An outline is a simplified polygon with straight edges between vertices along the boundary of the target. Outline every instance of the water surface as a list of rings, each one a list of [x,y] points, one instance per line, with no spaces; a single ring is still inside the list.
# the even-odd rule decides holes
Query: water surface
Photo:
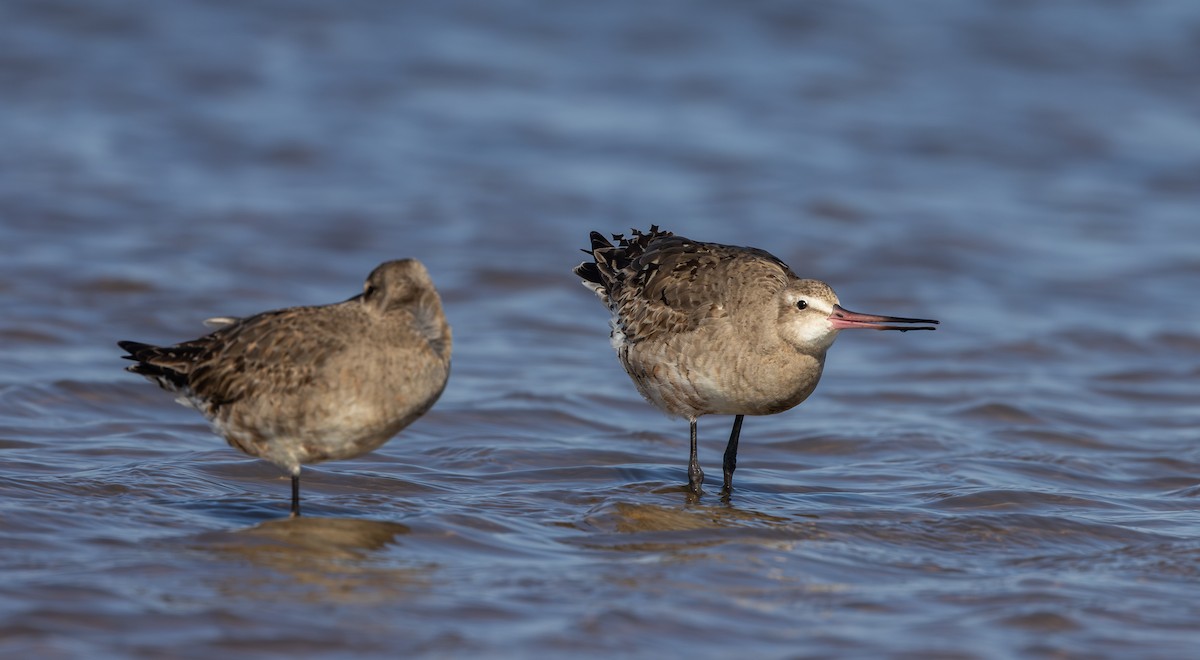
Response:
[[[0,7],[0,297],[0,651],[14,657],[199,657],[246,655],[584,657],[1186,657],[1200,641],[1200,307],[1194,302],[1200,267],[1200,10],[1191,2],[658,3],[432,2],[28,2]],[[203,333],[202,319],[348,298],[379,261],[418,256],[439,284],[456,337],[451,383],[433,411],[373,455],[305,470],[305,518],[286,520],[288,484],[277,469],[231,451],[195,413],[122,368],[116,339],[172,343]],[[746,420],[733,501],[715,497],[729,418],[700,420],[710,495],[691,502],[684,494],[687,428],[641,401],[608,347],[606,312],[570,273],[592,228],[613,233],[654,223],[699,240],[759,246],[834,286],[849,309],[942,319],[937,333],[844,333],[814,397],[790,413]]]

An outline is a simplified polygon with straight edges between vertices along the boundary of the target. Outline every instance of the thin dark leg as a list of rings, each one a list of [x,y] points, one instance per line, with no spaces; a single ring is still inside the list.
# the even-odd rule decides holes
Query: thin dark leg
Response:
[[[296,517],[300,516],[300,473],[297,469],[291,476],[292,494],[290,517]]]
[[[689,485],[689,490],[694,494],[699,496],[702,492],[702,486],[704,474],[699,464],[697,448],[697,423],[694,419],[690,421],[690,456],[688,469]]]
[[[736,468],[736,458],[740,433],[741,428],[744,416],[739,414],[735,418],[729,440],[723,458],[723,474],[724,478],[722,492],[722,496],[728,497],[732,490],[732,480],[733,474]]]

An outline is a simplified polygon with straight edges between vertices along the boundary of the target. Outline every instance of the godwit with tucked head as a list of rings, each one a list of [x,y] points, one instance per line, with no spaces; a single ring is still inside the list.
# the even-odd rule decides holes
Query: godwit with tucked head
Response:
[[[127,368],[180,395],[178,401],[197,408],[232,447],[275,464],[290,472],[292,483],[291,516],[300,514],[299,478],[302,465],[355,457],[376,449],[427,411],[435,403],[446,385],[450,368],[451,332],[434,286],[424,266],[413,258],[383,263],[370,274],[361,293],[341,303],[270,311],[242,319],[221,318],[222,328],[197,339],[164,348],[126,340],[118,343],[137,364]]]
[[[822,372],[826,354],[841,329],[933,330],[938,321],[854,313],[842,307],[832,289],[820,280],[798,278],[784,262],[760,249],[698,242],[652,227],[647,234],[634,229],[632,239],[615,234],[616,246],[597,232],[591,232],[590,260],[573,269],[611,311],[612,342],[620,361],[642,395],[666,414],[688,418],[690,428],[689,490],[700,495],[704,475],[697,458],[697,417],[708,414],[736,415],[723,460],[723,496],[730,494],[743,416],[781,413],[801,403],[814,391]]]

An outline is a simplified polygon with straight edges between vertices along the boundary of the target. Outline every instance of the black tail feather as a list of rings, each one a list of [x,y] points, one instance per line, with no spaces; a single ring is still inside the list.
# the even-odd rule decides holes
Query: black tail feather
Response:
[[[613,247],[613,244],[609,240],[605,239],[603,235],[596,231],[592,231],[590,234],[591,249],[583,251],[590,253],[600,249]]]
[[[129,341],[119,341],[118,346],[128,352],[121,357],[138,363],[127,367],[126,371],[157,380],[162,384],[169,383],[177,388],[184,387],[187,383],[187,375],[173,368],[153,363],[157,359],[163,357],[169,349],[139,342]]]
[[[150,357],[150,354],[157,351],[159,347],[152,345],[139,342],[129,341],[117,341],[118,346],[129,353],[121,357],[124,359],[140,361]]]
[[[594,262],[585,262],[578,265],[573,271],[578,276],[584,280],[596,284],[603,284],[600,272],[597,266]]]
[[[622,234],[612,234],[612,243],[598,232],[593,231],[589,234],[591,247],[582,251],[592,256],[592,261],[582,263],[573,269],[573,272],[587,282],[602,286],[607,290],[614,278],[620,278],[619,273],[638,257],[644,253],[653,240],[673,236],[671,232],[663,231],[656,225],[651,225],[647,232],[631,229],[631,237],[627,238]]]

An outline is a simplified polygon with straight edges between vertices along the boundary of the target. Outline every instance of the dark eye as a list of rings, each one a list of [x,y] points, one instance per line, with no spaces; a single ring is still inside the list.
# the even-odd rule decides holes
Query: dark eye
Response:
[[[808,306],[806,301],[804,300],[799,300],[796,304],[797,309],[802,310],[806,309]]]

